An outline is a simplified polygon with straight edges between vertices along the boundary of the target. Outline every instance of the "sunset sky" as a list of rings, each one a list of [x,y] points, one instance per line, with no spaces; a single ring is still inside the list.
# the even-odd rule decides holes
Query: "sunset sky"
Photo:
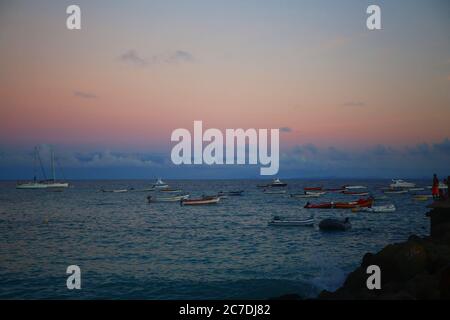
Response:
[[[0,179],[32,178],[32,148],[41,144],[44,156],[49,145],[53,146],[70,178],[187,178],[258,177],[259,167],[211,167],[173,168],[170,162],[171,132],[178,127],[192,130],[193,120],[202,120],[206,128],[281,128],[280,177],[425,177],[434,173],[450,175],[450,2],[445,0],[397,1],[258,1],[254,0],[216,1],[76,1],[82,12],[82,31],[66,29],[66,8],[72,1],[0,1]],[[369,4],[378,4],[382,11],[382,31],[369,31],[366,27],[366,9]]]

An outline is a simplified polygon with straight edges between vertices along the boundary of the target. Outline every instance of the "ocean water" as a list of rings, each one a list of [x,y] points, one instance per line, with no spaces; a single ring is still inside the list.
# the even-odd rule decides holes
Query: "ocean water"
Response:
[[[267,195],[255,186],[262,181],[167,181],[171,187],[184,189],[194,197],[229,190],[245,190],[243,196],[229,197],[212,206],[183,207],[176,203],[147,203],[146,197],[150,192],[102,193],[98,189],[147,188],[153,183],[148,181],[74,181],[72,187],[62,192],[52,192],[45,190],[15,190],[15,182],[0,182],[0,299],[264,299],[292,293],[305,297],[314,297],[323,289],[334,290],[342,284],[346,275],[359,265],[365,252],[376,252],[389,243],[404,241],[412,234],[424,235],[429,233],[429,222],[425,215],[427,202],[415,202],[410,194],[393,195],[376,203],[393,203],[398,207],[395,213],[354,213],[349,210],[319,210],[303,208],[307,200],[300,200],[277,194]],[[304,186],[321,185],[331,188],[349,183],[368,186],[373,195],[380,196],[379,188],[388,184],[387,180],[350,181],[338,180],[287,180],[289,193],[301,192]],[[350,231],[330,233],[320,231],[317,226],[320,220],[329,217],[350,217],[353,226]],[[275,215],[285,218],[304,218],[314,215],[316,223],[314,227],[271,227],[266,224]],[[81,290],[68,290],[66,286],[66,267],[74,264],[81,268]],[[331,193],[310,202],[356,199],[351,196]],[[429,181],[415,181],[423,187]]]

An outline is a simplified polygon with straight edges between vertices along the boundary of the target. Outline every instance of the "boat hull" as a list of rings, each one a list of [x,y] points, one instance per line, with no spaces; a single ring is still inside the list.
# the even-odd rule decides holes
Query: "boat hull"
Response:
[[[16,187],[16,189],[38,189],[57,188],[67,188],[69,187],[69,183],[41,183],[35,182],[37,183],[28,183],[18,184]]]
[[[164,202],[177,202],[182,201],[186,199],[188,199],[189,195],[181,195],[183,196],[165,197],[160,197],[148,196],[147,199],[149,203]]]
[[[220,201],[220,197],[215,197],[217,198],[198,199],[185,199],[181,200],[181,204],[184,206],[189,205],[205,205],[216,204]]]
[[[286,220],[273,220],[268,223],[269,226],[283,226],[287,227],[292,226],[313,226],[314,224],[314,219],[308,219],[306,220],[290,220],[292,221]]]

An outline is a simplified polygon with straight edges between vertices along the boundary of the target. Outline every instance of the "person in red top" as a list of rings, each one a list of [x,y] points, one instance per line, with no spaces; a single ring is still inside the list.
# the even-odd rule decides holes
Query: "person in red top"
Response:
[[[439,197],[439,181],[436,174],[433,175],[432,193],[433,198],[435,199]]]

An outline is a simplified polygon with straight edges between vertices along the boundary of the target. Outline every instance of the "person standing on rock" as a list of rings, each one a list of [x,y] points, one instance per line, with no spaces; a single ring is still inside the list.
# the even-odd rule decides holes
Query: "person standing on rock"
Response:
[[[439,197],[439,181],[436,174],[433,175],[432,193],[433,198],[436,199]]]

